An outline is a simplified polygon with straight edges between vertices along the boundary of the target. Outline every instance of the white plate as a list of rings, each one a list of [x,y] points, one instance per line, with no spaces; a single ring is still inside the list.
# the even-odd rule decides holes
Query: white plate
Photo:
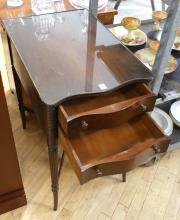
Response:
[[[170,136],[172,134],[173,130],[173,123],[170,117],[167,113],[160,109],[155,107],[153,111],[150,114],[150,115],[152,118],[158,125],[164,133],[165,135]]]
[[[18,7],[23,5],[23,1],[21,0],[7,0],[7,6],[14,7]]]
[[[128,43],[123,41],[123,36],[126,36],[128,32],[127,29],[126,29],[122,26],[116,26],[118,27],[109,28],[110,31],[120,40],[121,40],[122,43],[127,46],[139,46],[145,44],[147,41],[147,36],[144,32],[139,29],[132,31],[135,38],[136,39]]]
[[[155,57],[156,55],[152,53],[151,49],[149,48],[145,48],[141,49],[135,52],[134,55],[144,64],[145,64],[151,71],[154,64]],[[167,63],[165,70],[165,74],[169,74],[173,72],[177,69],[178,64],[176,59],[171,55],[170,56]]]
[[[173,121],[176,125],[180,127],[180,101],[177,101],[175,102],[171,105],[170,112],[171,117]]]

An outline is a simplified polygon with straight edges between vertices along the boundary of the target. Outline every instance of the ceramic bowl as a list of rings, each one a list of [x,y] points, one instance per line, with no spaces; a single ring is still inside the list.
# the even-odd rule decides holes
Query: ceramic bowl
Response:
[[[173,123],[169,115],[164,111],[156,107],[155,107],[153,111],[150,114],[150,115],[153,119],[158,125],[164,133],[165,135],[170,136],[172,134],[173,130]]]
[[[121,22],[122,26],[128,30],[136,30],[141,24],[141,20],[139,18],[135,17],[124,17]]]

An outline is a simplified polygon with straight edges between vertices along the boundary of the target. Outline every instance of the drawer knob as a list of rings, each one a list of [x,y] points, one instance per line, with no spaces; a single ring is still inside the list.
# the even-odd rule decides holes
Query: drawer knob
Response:
[[[157,147],[159,146],[152,145],[152,147],[156,154],[160,153],[162,151]]]
[[[146,111],[147,110],[147,106],[143,104],[140,105],[140,106],[143,111]]]
[[[88,123],[84,120],[82,121],[81,122],[81,126],[83,130],[86,130],[88,127]]]
[[[97,168],[96,171],[96,176],[102,176],[103,173],[101,172],[102,171]]]

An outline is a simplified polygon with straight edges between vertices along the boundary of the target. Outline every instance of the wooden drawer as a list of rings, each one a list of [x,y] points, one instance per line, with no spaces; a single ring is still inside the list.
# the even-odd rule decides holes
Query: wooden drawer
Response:
[[[136,83],[136,84],[124,87],[118,90],[105,95],[89,97],[81,98],[75,98],[74,100],[66,101],[59,107],[59,113],[58,115],[60,124],[65,133],[70,137],[77,134],[81,131],[88,131],[93,129],[97,129],[109,127],[117,125],[145,112],[153,109],[155,101],[155,96],[149,89],[145,84],[140,83]]]
[[[89,180],[99,176],[123,173],[125,173],[142,164],[150,157],[154,155],[159,153],[166,152],[170,139],[164,135],[152,119],[146,113],[141,116],[136,117],[128,121],[111,128],[101,129],[86,132],[86,133],[80,131],[79,135],[69,139],[61,128],[59,130],[59,135],[62,147],[63,147],[79,179],[81,184]]]

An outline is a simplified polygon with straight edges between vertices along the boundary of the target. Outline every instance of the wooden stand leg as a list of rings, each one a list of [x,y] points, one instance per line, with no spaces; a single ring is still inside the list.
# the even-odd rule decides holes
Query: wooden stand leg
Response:
[[[122,181],[125,182],[126,182],[126,173],[123,173],[122,176]]]

